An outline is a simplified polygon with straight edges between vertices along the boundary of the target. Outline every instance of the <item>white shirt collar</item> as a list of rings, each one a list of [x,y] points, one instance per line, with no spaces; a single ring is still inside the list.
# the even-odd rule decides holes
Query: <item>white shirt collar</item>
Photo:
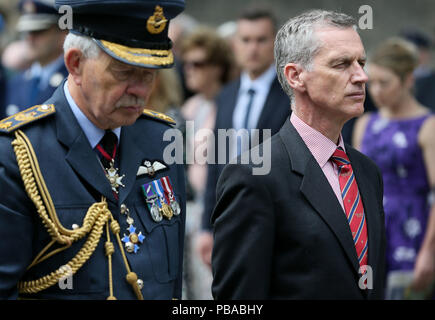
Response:
[[[268,92],[271,84],[276,75],[275,67],[273,63],[262,75],[254,80],[250,78],[247,72],[242,72],[241,76],[240,93],[246,93],[249,89],[253,89],[257,92],[264,91]]]

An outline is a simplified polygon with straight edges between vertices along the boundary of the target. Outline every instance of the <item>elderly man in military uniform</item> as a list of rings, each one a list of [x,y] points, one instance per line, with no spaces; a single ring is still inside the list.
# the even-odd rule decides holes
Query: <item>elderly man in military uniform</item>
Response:
[[[171,42],[167,35],[169,20],[184,9],[184,0],[160,1],[152,0],[120,1],[78,1],[56,0],[56,6],[71,5],[73,12],[73,28],[66,38],[64,56],[69,75],[49,100],[0,121],[0,237],[4,242],[0,249],[0,297],[6,299],[181,299],[183,243],[185,222],[185,180],[182,164],[167,164],[163,156],[167,143],[163,139],[164,132],[174,124],[171,118],[144,108],[154,82],[156,69],[172,67]]]

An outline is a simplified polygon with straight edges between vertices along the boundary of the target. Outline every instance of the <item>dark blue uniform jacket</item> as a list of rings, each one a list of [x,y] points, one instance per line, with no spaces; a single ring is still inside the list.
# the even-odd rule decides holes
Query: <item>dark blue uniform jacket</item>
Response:
[[[115,198],[97,157],[69,107],[61,85],[46,103],[54,105],[55,112],[32,121],[18,128],[26,134],[34,148],[42,174],[53,201],[58,218],[65,228],[72,229],[73,224],[81,225],[88,208],[104,196],[114,217],[120,224],[122,236],[129,233],[125,215],[120,214],[121,204],[125,204],[129,210],[135,227],[146,237],[137,253],[126,253],[129,265],[143,282],[142,294],[145,299],[164,299],[181,298],[183,244],[185,221],[185,179],[182,165],[167,165],[166,169],[157,171],[154,176],[144,175],[137,176],[138,167],[146,160],[163,162],[163,151],[169,142],[162,141],[164,132],[172,127],[160,119],[145,115],[141,116],[134,125],[122,127],[120,141],[120,173],[125,175],[123,182],[126,187],[119,189],[119,202]],[[15,139],[14,132],[6,132],[4,122],[0,126],[0,166],[0,240],[0,298],[11,299],[22,297],[49,299],[106,299],[109,294],[108,260],[103,246],[107,236],[105,230],[96,249],[90,258],[72,277],[73,289],[61,289],[58,284],[35,294],[27,295],[18,294],[17,285],[19,281],[37,279],[54,271],[71,260],[83,245],[87,237],[76,242],[69,248],[26,270],[37,254],[49,243],[51,239],[24,187],[11,142]],[[152,219],[141,189],[142,185],[168,175],[172,182],[175,195],[181,207],[181,214],[172,218],[156,222]],[[112,257],[114,296],[119,299],[136,299],[132,289],[125,279],[126,271],[118,245],[113,234],[110,235],[116,249]],[[11,122],[15,124],[16,119],[11,117]]]

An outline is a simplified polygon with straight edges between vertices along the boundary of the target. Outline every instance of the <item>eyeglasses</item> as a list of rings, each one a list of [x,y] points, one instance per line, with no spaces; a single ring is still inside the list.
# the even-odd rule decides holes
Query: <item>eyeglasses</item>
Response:
[[[185,60],[183,63],[184,67],[187,68],[202,68],[209,64],[208,63],[208,62],[204,60],[202,61],[189,61]]]

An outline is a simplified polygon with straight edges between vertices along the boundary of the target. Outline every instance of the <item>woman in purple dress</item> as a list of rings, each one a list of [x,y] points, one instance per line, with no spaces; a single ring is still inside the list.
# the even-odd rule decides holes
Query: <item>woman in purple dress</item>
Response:
[[[397,38],[392,38],[385,42],[375,51],[368,64],[369,90],[379,112],[365,114],[356,121],[353,144],[376,163],[382,171],[384,183],[384,206],[387,237],[387,275],[393,271],[413,271],[412,289],[416,292],[422,292],[428,289],[433,281],[435,273],[435,207],[434,203],[435,171],[435,117],[429,109],[419,104],[413,96],[413,72],[418,60],[415,48],[409,43]]]

